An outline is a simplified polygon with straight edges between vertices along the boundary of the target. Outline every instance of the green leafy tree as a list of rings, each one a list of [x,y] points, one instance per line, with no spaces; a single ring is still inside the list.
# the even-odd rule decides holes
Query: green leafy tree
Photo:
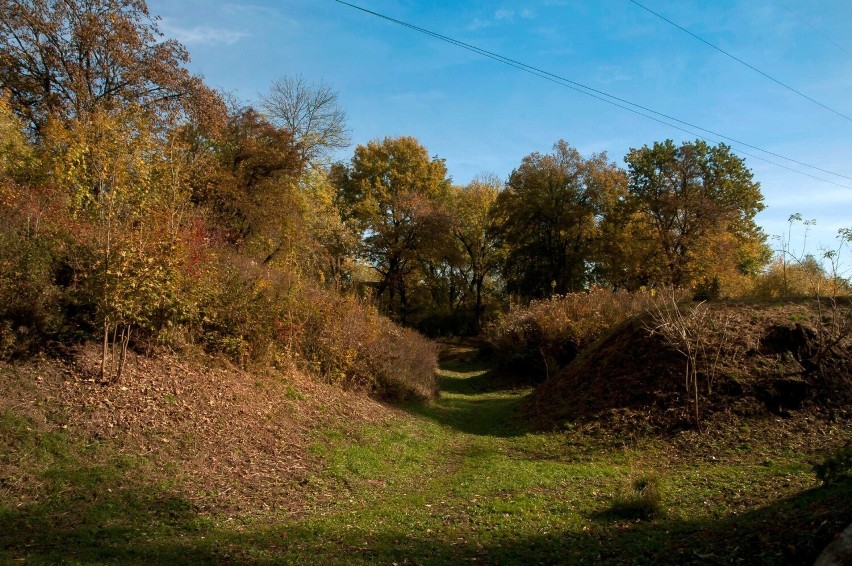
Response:
[[[345,207],[347,219],[356,226],[361,235],[360,255],[378,272],[377,298],[385,310],[404,322],[412,310],[409,278],[419,269],[419,255],[437,238],[447,234],[446,221],[441,205],[445,200],[450,185],[443,160],[429,157],[428,151],[414,137],[400,137],[371,142],[357,147],[350,164],[336,167],[334,176],[339,192],[339,201]]]
[[[643,274],[637,277],[653,284],[679,287],[698,286],[734,273],[746,274],[758,272],[768,259],[764,235],[754,221],[755,215],[764,208],[760,188],[742,159],[732,153],[729,147],[722,144],[713,147],[703,141],[687,142],[678,147],[670,140],[630,151],[625,159],[629,169],[629,195],[626,207],[630,222],[627,229],[643,235],[644,242],[632,251],[640,255]]]
[[[498,205],[502,218],[502,237],[508,250],[503,270],[508,292],[527,298],[545,297],[553,293],[561,294],[583,288],[594,281],[595,248],[600,220],[623,191],[623,173],[602,154],[594,155],[587,159],[561,139],[550,154],[533,153],[524,158],[520,167],[511,174],[505,190],[500,194]]]
[[[498,234],[498,222],[497,201],[503,185],[499,179],[493,176],[484,176],[475,179],[465,187],[454,187],[450,201],[450,213],[452,221],[452,233],[461,251],[461,271],[466,287],[468,299],[472,304],[473,315],[477,332],[482,327],[487,293],[496,294],[500,287],[495,277],[503,260],[503,251]]]

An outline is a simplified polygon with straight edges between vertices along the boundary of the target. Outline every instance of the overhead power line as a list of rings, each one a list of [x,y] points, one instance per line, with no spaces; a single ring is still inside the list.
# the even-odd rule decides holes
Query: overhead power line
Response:
[[[624,99],[521,62],[432,31],[415,25],[362,7],[343,0],[332,0],[338,3],[401,26],[486,57],[604,102],[707,141],[705,137],[693,131],[666,121],[669,120],[745,147],[756,150],[783,160],[834,176],[852,180],[852,177],[803,162],[738,140]],[[737,152],[784,169],[827,183],[851,190],[852,187],[802,171],[737,148]]]
[[[642,4],[636,0],[628,0],[632,3],[662,20],[686,33],[696,39],[737,62],[803,98],[851,122],[852,122],[852,117],[849,116],[822,103],[808,95],[777,79],[747,62],[701,37],[655,11]]]
[[[829,36],[826,32],[812,24],[802,16],[790,8],[783,2],[777,2],[788,12],[801,21],[806,26],[810,28],[815,34],[820,36],[848,55],[852,56],[852,53]]]

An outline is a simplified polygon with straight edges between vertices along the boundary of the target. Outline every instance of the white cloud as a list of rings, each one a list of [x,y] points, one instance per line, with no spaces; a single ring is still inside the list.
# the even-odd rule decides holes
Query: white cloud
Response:
[[[514,11],[505,8],[501,8],[495,12],[494,19],[497,21],[509,20],[510,22],[514,17]]]
[[[171,25],[164,21],[161,26],[163,32],[168,36],[188,45],[195,44],[215,44],[220,43],[228,45],[232,45],[241,39],[250,35],[246,32],[200,25],[189,28]]]
[[[466,30],[473,31],[490,27],[493,23],[489,21],[476,18],[468,25]]]
[[[467,30],[472,31],[487,28],[503,23],[511,23],[515,21],[516,16],[526,20],[534,19],[534,14],[529,8],[523,8],[518,11],[508,8],[499,8],[494,12],[493,16],[484,19],[480,18],[476,18],[467,25]]]

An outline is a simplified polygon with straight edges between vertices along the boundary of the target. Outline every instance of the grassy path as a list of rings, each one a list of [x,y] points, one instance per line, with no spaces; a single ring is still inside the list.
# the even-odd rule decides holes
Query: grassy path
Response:
[[[600,563],[727,563],[741,559],[749,563],[798,563],[820,543],[813,540],[812,519],[851,495],[851,489],[811,490],[815,483],[807,461],[780,446],[773,453],[784,465],[767,462],[762,451],[738,446],[729,453],[691,461],[676,456],[668,443],[650,440],[629,445],[567,433],[534,434],[526,431],[515,413],[528,390],[494,390],[486,362],[462,359],[442,364],[442,395],[432,406],[411,408],[415,419],[404,419],[390,429],[378,427],[361,432],[355,439],[332,435],[317,446],[328,460],[330,477],[345,483],[349,497],[321,515],[282,527],[289,542],[252,555],[260,561],[310,563],[492,563],[507,564]],[[647,522],[613,513],[613,499],[639,477],[652,477],[661,487],[663,516]],[[790,537],[789,524],[804,524],[805,530]]]
[[[318,434],[313,450],[328,466],[305,485],[305,492],[318,494],[313,510],[298,518],[271,515],[263,518],[199,517],[189,504],[143,492],[116,494],[109,488],[121,479],[120,469],[66,480],[42,513],[0,510],[0,563],[139,564],[162,563],[350,564],[543,563],[807,563],[843,523],[852,520],[852,485],[817,489],[806,458],[788,446],[759,446],[759,434],[746,445],[688,448],[661,439],[626,444],[571,432],[542,434],[525,431],[515,412],[528,390],[494,390],[484,362],[460,359],[442,364],[443,394],[431,407],[413,407],[389,424],[357,430],[327,430]],[[638,521],[612,512],[614,497],[635,478],[651,478],[660,486],[662,517]]]

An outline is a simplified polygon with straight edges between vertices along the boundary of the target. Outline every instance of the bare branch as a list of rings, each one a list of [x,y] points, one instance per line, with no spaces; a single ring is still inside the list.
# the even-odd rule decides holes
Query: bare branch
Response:
[[[305,164],[315,164],[324,160],[332,150],[348,147],[350,142],[346,113],[339,105],[338,94],[326,82],[308,83],[301,77],[284,77],[272,83],[269,93],[262,97],[262,107],[273,121],[290,131],[299,146],[302,159]]]

